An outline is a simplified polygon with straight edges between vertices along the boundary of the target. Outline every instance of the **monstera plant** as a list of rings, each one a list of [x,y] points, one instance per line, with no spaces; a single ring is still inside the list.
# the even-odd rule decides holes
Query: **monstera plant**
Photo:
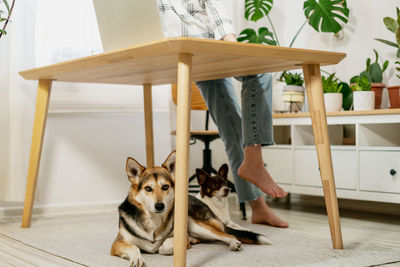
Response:
[[[341,22],[345,24],[348,22],[349,11],[345,0],[306,0],[303,5],[303,11],[306,18],[305,22],[301,26],[291,41],[288,47],[292,47],[296,39],[307,23],[319,32],[325,32],[338,33],[342,28]],[[272,32],[267,27],[263,27],[258,30],[258,32],[250,28],[243,30],[238,37],[238,41],[242,42],[261,43],[280,46],[280,42],[273,23],[270,18],[269,14],[273,7],[273,0],[245,0],[245,19],[255,22],[265,17],[268,19]]]
[[[13,9],[14,8],[15,0],[13,0],[11,6],[9,5],[8,0],[0,0],[0,38],[4,35],[7,35],[6,28],[10,20]],[[4,26],[1,27],[1,24],[2,25]]]

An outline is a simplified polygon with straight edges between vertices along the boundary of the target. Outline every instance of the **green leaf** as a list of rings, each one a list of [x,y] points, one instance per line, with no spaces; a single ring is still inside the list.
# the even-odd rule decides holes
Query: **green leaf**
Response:
[[[340,0],[319,0],[319,2],[316,0],[306,0],[303,7],[304,13],[308,19],[310,24],[316,31],[321,32],[329,32],[336,33],[340,31],[342,27],[338,21],[346,23],[348,22],[349,10],[346,1]]]
[[[349,84],[344,82],[342,82],[338,85],[342,87],[343,101],[343,102],[342,106],[344,110],[350,110],[351,107],[353,102],[353,92],[350,88]]]
[[[0,22],[4,21],[8,21],[7,20],[6,18],[0,18]]]
[[[396,41],[399,46],[400,46],[400,26],[396,31]]]
[[[257,35],[256,31],[250,28],[246,29],[242,31],[237,39],[240,42],[245,42],[262,44],[263,43],[270,45],[276,45],[276,41],[274,40],[273,35],[266,27],[263,27],[258,30],[258,34]]]
[[[8,14],[10,12],[10,8],[8,3],[7,0],[1,0],[4,4],[6,6]]]
[[[377,49],[373,49],[374,52],[376,57],[375,63],[379,62],[378,61],[379,56],[377,51],[375,50]]]
[[[389,17],[385,17],[383,20],[383,21],[385,25],[388,30],[394,33],[396,33],[396,31],[399,27],[398,23],[397,22],[395,19]]]
[[[6,35],[8,33],[4,30],[0,29],[0,34]]]
[[[389,62],[390,61],[386,60],[383,65],[382,69],[382,73],[385,72],[385,71],[387,68],[389,64]]]
[[[238,35],[237,41],[242,42],[257,43],[257,34],[254,29],[248,28],[244,30]]]
[[[382,72],[381,68],[378,63],[373,63],[371,66],[371,72],[370,70],[371,78],[370,82],[382,83]]]
[[[268,30],[268,28],[264,27],[263,27],[258,30],[259,38],[260,43],[265,43],[269,45],[276,45],[276,41],[274,40],[273,33]]]
[[[376,38],[375,40],[379,41],[390,46],[392,46],[396,48],[400,48],[400,46],[398,44],[387,40]]]
[[[245,17],[248,21],[250,17],[251,22],[252,21],[257,21],[265,16],[269,13],[272,8],[273,2],[273,0],[246,0],[245,3]]]

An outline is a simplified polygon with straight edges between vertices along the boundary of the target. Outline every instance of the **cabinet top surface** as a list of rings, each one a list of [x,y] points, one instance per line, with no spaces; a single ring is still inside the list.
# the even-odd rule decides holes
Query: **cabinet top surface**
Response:
[[[376,109],[378,110],[357,111],[346,111],[332,112],[328,112],[326,113],[328,117],[350,116],[354,116],[373,115],[383,115],[396,114],[400,114],[400,109]],[[310,117],[310,113],[308,112],[303,112],[299,113],[277,113],[273,114],[273,118],[303,118]]]
[[[176,83],[178,58],[180,53],[187,53],[192,54],[192,81],[198,81],[253,74],[296,69],[302,68],[302,64],[311,64],[330,65],[339,63],[346,55],[342,53],[272,46],[257,44],[228,42],[215,40],[180,37],[178,38],[168,38],[135,46],[50,65],[20,72],[20,75],[26,79],[32,80],[47,79],[59,81],[138,85],[143,84],[167,84]]]

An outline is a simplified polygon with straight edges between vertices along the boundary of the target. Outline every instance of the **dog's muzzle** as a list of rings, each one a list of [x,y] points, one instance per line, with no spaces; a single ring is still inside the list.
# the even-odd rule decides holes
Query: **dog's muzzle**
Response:
[[[165,204],[161,202],[159,202],[155,204],[155,208],[156,212],[162,212],[164,210],[165,206]]]

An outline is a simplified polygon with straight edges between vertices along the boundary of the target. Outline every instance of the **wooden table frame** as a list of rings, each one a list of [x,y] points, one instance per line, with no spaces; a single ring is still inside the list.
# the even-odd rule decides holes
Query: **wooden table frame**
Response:
[[[154,160],[151,85],[177,83],[178,87],[176,160],[176,182],[174,244],[174,266],[186,266],[188,191],[188,173],[191,82],[244,75],[303,68],[304,76],[321,176],[333,248],[343,249],[339,214],[333,170],[320,71],[320,65],[338,64],[346,54],[311,50],[266,46],[264,45],[237,43],[189,38],[170,38],[137,46],[43,67],[20,72],[24,79],[39,80],[37,95],[25,200],[22,223],[22,227],[30,227],[31,218],[47,116],[52,82],[59,81],[143,85],[145,120],[147,166],[154,166]]]

